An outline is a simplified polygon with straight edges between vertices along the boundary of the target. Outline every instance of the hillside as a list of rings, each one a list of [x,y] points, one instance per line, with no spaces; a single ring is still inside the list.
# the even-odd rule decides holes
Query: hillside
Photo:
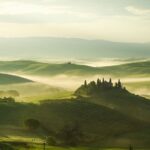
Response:
[[[18,75],[43,84],[48,84],[52,87],[58,87],[65,88],[71,90],[75,90],[80,84],[84,79],[91,80],[95,79],[97,76],[102,77],[109,78],[107,77],[112,77],[113,80],[120,78],[128,88],[128,89],[134,93],[141,95],[145,97],[149,97],[150,80],[149,75],[150,77],[150,68],[149,70],[150,61],[137,62],[133,63],[129,63],[121,65],[112,66],[104,67],[93,67],[89,66],[70,63],[53,64],[33,61],[17,60],[19,61],[1,61],[0,64],[0,72],[4,72],[8,74],[11,73],[18,74]],[[40,99],[45,97],[43,95]],[[64,95],[63,93],[62,91],[62,95]],[[47,96],[46,96],[48,99],[48,94]]]
[[[131,116],[140,120],[146,121],[150,122],[149,120],[150,114],[150,103],[149,99],[139,96],[129,92],[122,84],[120,80],[117,83],[113,84],[111,80],[109,81],[105,81],[103,78],[103,81],[102,81],[98,79],[97,82],[93,81],[92,81],[89,83],[88,84],[85,80],[85,83],[75,91],[75,95],[81,99],[100,105],[116,110],[126,115]]]
[[[12,72],[21,73],[36,75],[40,75],[51,76],[63,74],[74,75],[89,74],[93,72],[94,71],[95,73],[95,68],[90,67],[88,66],[73,64],[63,63],[65,64],[54,64],[44,63],[32,61],[1,61],[0,66],[0,71]]]
[[[33,82],[33,81],[20,77],[14,75],[4,74],[0,73],[0,83],[1,85],[10,84],[26,83]]]
[[[121,65],[112,66],[108,67],[92,67],[84,65],[74,64],[69,63],[59,64],[54,64],[44,63],[32,61],[1,61],[0,64],[0,71],[7,72],[21,73],[24,74],[34,75],[41,76],[39,75],[49,76],[62,75],[81,76],[103,75],[105,75],[115,77],[147,77],[150,75],[150,71],[149,64],[150,66],[150,61],[139,62],[133,63],[129,63]]]
[[[129,116],[124,115],[117,111],[103,106],[94,104],[90,102],[75,100],[71,101],[65,100],[63,101],[51,101],[43,102],[39,105],[30,104],[12,103],[4,104],[0,103],[0,114],[6,114],[5,117],[2,115],[0,115],[0,120],[2,131],[0,131],[0,135],[7,137],[17,137],[22,134],[22,138],[32,138],[33,136],[37,138],[43,138],[44,135],[55,136],[55,133],[59,133],[66,125],[72,125],[78,123],[80,130],[84,133],[87,142],[82,143],[81,145],[96,146],[128,146],[132,141],[132,144],[136,144],[138,146],[147,146],[150,135],[146,134],[143,136],[143,140],[139,142],[138,136],[133,136],[132,140],[129,139],[130,133],[136,134],[140,131],[139,136],[144,133],[149,131],[149,123],[144,122]],[[35,132],[28,131],[25,132],[24,121],[29,118],[34,118],[40,121],[44,127],[48,130],[53,132],[49,134],[49,133],[46,134],[40,131]],[[126,143],[118,141],[118,139],[126,140]],[[9,132],[4,132],[9,125]],[[19,130],[16,128],[20,128]]]
[[[150,101],[147,99],[133,94],[128,91],[122,84],[120,80],[114,84],[110,81],[102,80],[98,79],[97,82],[91,81],[90,83],[84,82],[84,84],[75,91],[76,98],[65,99],[57,100],[59,99],[49,100],[43,99],[40,103],[36,104],[30,103],[6,102],[0,101],[0,128],[3,129],[0,133],[2,140],[5,136],[5,140],[9,140],[13,137],[17,137],[21,135],[25,139],[39,138],[43,139],[43,137],[48,136],[52,137],[59,143],[67,138],[68,134],[62,137],[61,134],[67,132],[72,132],[67,130],[74,126],[78,128],[77,133],[75,133],[75,137],[76,136],[80,135],[79,130],[84,136],[80,137],[82,141],[77,143],[77,145],[84,146],[102,146],[116,147],[129,146],[130,144],[138,146],[146,147],[150,146],[149,142],[150,134],[150,120],[149,122],[150,114]],[[33,118],[39,121],[41,125],[39,129],[35,131],[31,131],[26,129],[24,124],[25,120]],[[4,131],[9,129],[9,133]],[[70,136],[69,139],[74,137]]]
[[[19,93],[19,97],[16,98],[16,101],[30,103],[28,102],[37,103],[41,100],[46,99],[60,99],[67,98],[72,96],[72,92],[69,91],[64,89],[65,88],[61,88],[40,83],[36,82],[26,82],[28,83],[24,83],[6,84],[1,84],[0,87],[0,96],[4,95],[3,93],[5,92],[14,90],[18,92]]]
[[[104,67],[100,68],[100,72],[103,73],[109,74],[114,76],[121,77],[149,77],[150,73],[150,61],[145,61],[143,62],[130,63],[121,65],[106,67]]]

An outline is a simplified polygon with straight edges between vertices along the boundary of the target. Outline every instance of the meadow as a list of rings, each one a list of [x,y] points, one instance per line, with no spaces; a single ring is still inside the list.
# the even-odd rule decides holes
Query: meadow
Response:
[[[149,119],[150,109],[149,93],[150,83],[149,74],[150,76],[149,61],[129,63],[113,66],[99,67],[95,67],[70,63],[58,64],[53,64],[30,61],[9,61],[0,63],[0,71],[2,72],[0,75],[0,90],[1,97],[8,96],[10,91],[16,91],[19,95],[14,96],[15,102],[0,102],[0,140],[3,144],[7,144],[19,150],[29,149],[34,150],[39,150],[43,148],[43,141],[45,140],[45,136],[52,136],[59,143],[62,139],[58,135],[66,125],[72,126],[77,123],[78,123],[82,131],[85,135],[84,142],[76,147],[68,146],[66,147],[57,145],[57,146],[46,145],[48,150],[94,150],[124,150],[129,149],[130,144],[136,145],[136,150],[148,150],[149,146],[150,132],[150,123]],[[83,98],[75,95],[76,88],[77,90],[86,79],[88,83],[93,80],[105,77],[108,82],[110,77],[111,77],[114,84],[120,79],[125,87],[132,93],[123,94],[119,92],[109,91],[103,91],[101,95]],[[40,123],[40,127],[35,131],[26,130],[25,121],[30,118],[38,120]],[[25,145],[12,144],[15,143],[25,143]],[[115,148],[105,148],[109,145]],[[144,149],[137,148],[144,146]],[[115,147],[123,147],[118,149]]]

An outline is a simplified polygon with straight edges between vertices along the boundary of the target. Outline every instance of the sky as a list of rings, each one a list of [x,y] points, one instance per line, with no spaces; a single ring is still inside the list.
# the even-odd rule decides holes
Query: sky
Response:
[[[59,37],[91,39],[96,39],[113,41],[122,42],[134,42],[141,43],[150,42],[150,0],[0,0],[0,37]]]

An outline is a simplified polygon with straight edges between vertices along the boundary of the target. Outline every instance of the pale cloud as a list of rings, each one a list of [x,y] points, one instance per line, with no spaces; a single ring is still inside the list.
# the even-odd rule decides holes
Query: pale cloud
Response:
[[[4,3],[0,3],[0,15],[16,15],[33,14],[58,14],[65,13],[67,12],[69,8],[65,6],[51,5],[47,5],[49,6],[34,4],[30,3],[14,2],[2,2]]]
[[[0,37],[27,37],[34,36],[38,37],[44,36],[67,37],[73,37],[91,39],[102,39],[114,41],[133,42],[145,42],[150,41],[150,33],[149,29],[150,23],[149,19],[150,9],[145,9],[147,1],[143,0],[136,8],[136,0],[121,0],[114,0],[112,3],[112,0],[56,0],[0,0]],[[144,5],[140,7],[140,4],[146,4]],[[132,4],[129,3],[132,1]]]
[[[129,6],[125,8],[127,9],[126,10],[131,13],[135,15],[150,15],[150,9],[137,7],[133,6]]]
[[[91,17],[95,18],[98,16],[95,14],[90,12],[78,11],[74,11],[72,7],[71,6],[59,5],[49,5],[51,4],[45,5],[41,4],[18,2],[4,2],[0,3],[0,15],[20,16],[25,15],[29,17],[30,19],[30,15],[47,15],[45,16],[49,18],[48,15],[60,15],[62,18],[62,15],[65,19],[65,16],[75,17],[84,18],[91,18]],[[49,21],[48,19],[47,21]],[[56,17],[57,19],[57,16]],[[41,19],[42,21],[42,18]]]
[[[95,21],[88,23],[84,22],[72,23],[47,23],[29,24],[7,23],[1,23],[0,26],[0,37],[30,37],[34,36],[37,37],[72,37],[88,39],[105,39],[113,41],[128,42],[148,42],[150,38],[150,32],[149,28],[150,22],[148,21],[144,21],[136,17],[132,16],[128,17],[129,16],[114,16],[112,17],[102,17]]]

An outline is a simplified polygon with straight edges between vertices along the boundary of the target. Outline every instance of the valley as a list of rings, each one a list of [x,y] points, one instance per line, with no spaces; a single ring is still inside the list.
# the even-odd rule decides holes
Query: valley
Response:
[[[86,150],[86,147],[98,147],[100,146],[105,150],[108,145],[112,147],[124,147],[125,149],[131,144],[137,148],[142,147],[149,147],[149,143],[150,123],[149,119],[150,115],[150,105],[149,96],[150,82],[148,66],[149,62],[142,62],[125,64],[113,66],[97,67],[68,63],[62,64],[55,64],[43,63],[32,61],[11,61],[9,62],[0,62],[0,69],[1,72],[0,77],[0,92],[7,93],[6,97],[9,96],[14,98],[16,102],[0,102],[0,118],[1,122],[0,129],[0,137],[1,141],[11,145],[15,142],[18,142],[18,146],[24,147],[26,145],[41,147],[45,137],[51,137],[51,140],[57,142],[49,147],[47,144],[47,148],[52,149],[60,149],[61,144],[72,146],[76,144]],[[90,83],[96,84],[92,80],[105,77],[103,82],[107,83],[111,79],[109,79],[112,75],[112,85],[115,86],[115,82],[117,82],[120,78],[124,87],[125,86],[128,91],[124,92],[105,88],[104,90],[100,89],[100,93],[94,88],[95,94],[86,95],[83,90],[84,95],[80,94],[76,96],[75,92],[80,86],[83,81],[87,79],[87,84],[92,87]],[[74,132],[69,134],[76,134],[77,141],[70,135],[71,143],[66,142],[64,138],[62,139],[61,135],[71,131],[65,130],[65,126],[69,128],[79,127]],[[36,119],[40,124],[37,130],[28,130],[24,122],[29,119]],[[7,91],[14,91],[19,92],[17,96],[10,95]],[[25,145],[23,146],[19,145],[22,141]],[[78,137],[81,134],[85,135],[82,137]],[[133,74],[130,70],[134,70]],[[4,118],[2,114],[6,114]],[[35,145],[36,140],[38,144]],[[77,150],[81,148],[74,148]],[[136,72],[135,78],[133,77]],[[81,132],[80,134],[76,132]]]

